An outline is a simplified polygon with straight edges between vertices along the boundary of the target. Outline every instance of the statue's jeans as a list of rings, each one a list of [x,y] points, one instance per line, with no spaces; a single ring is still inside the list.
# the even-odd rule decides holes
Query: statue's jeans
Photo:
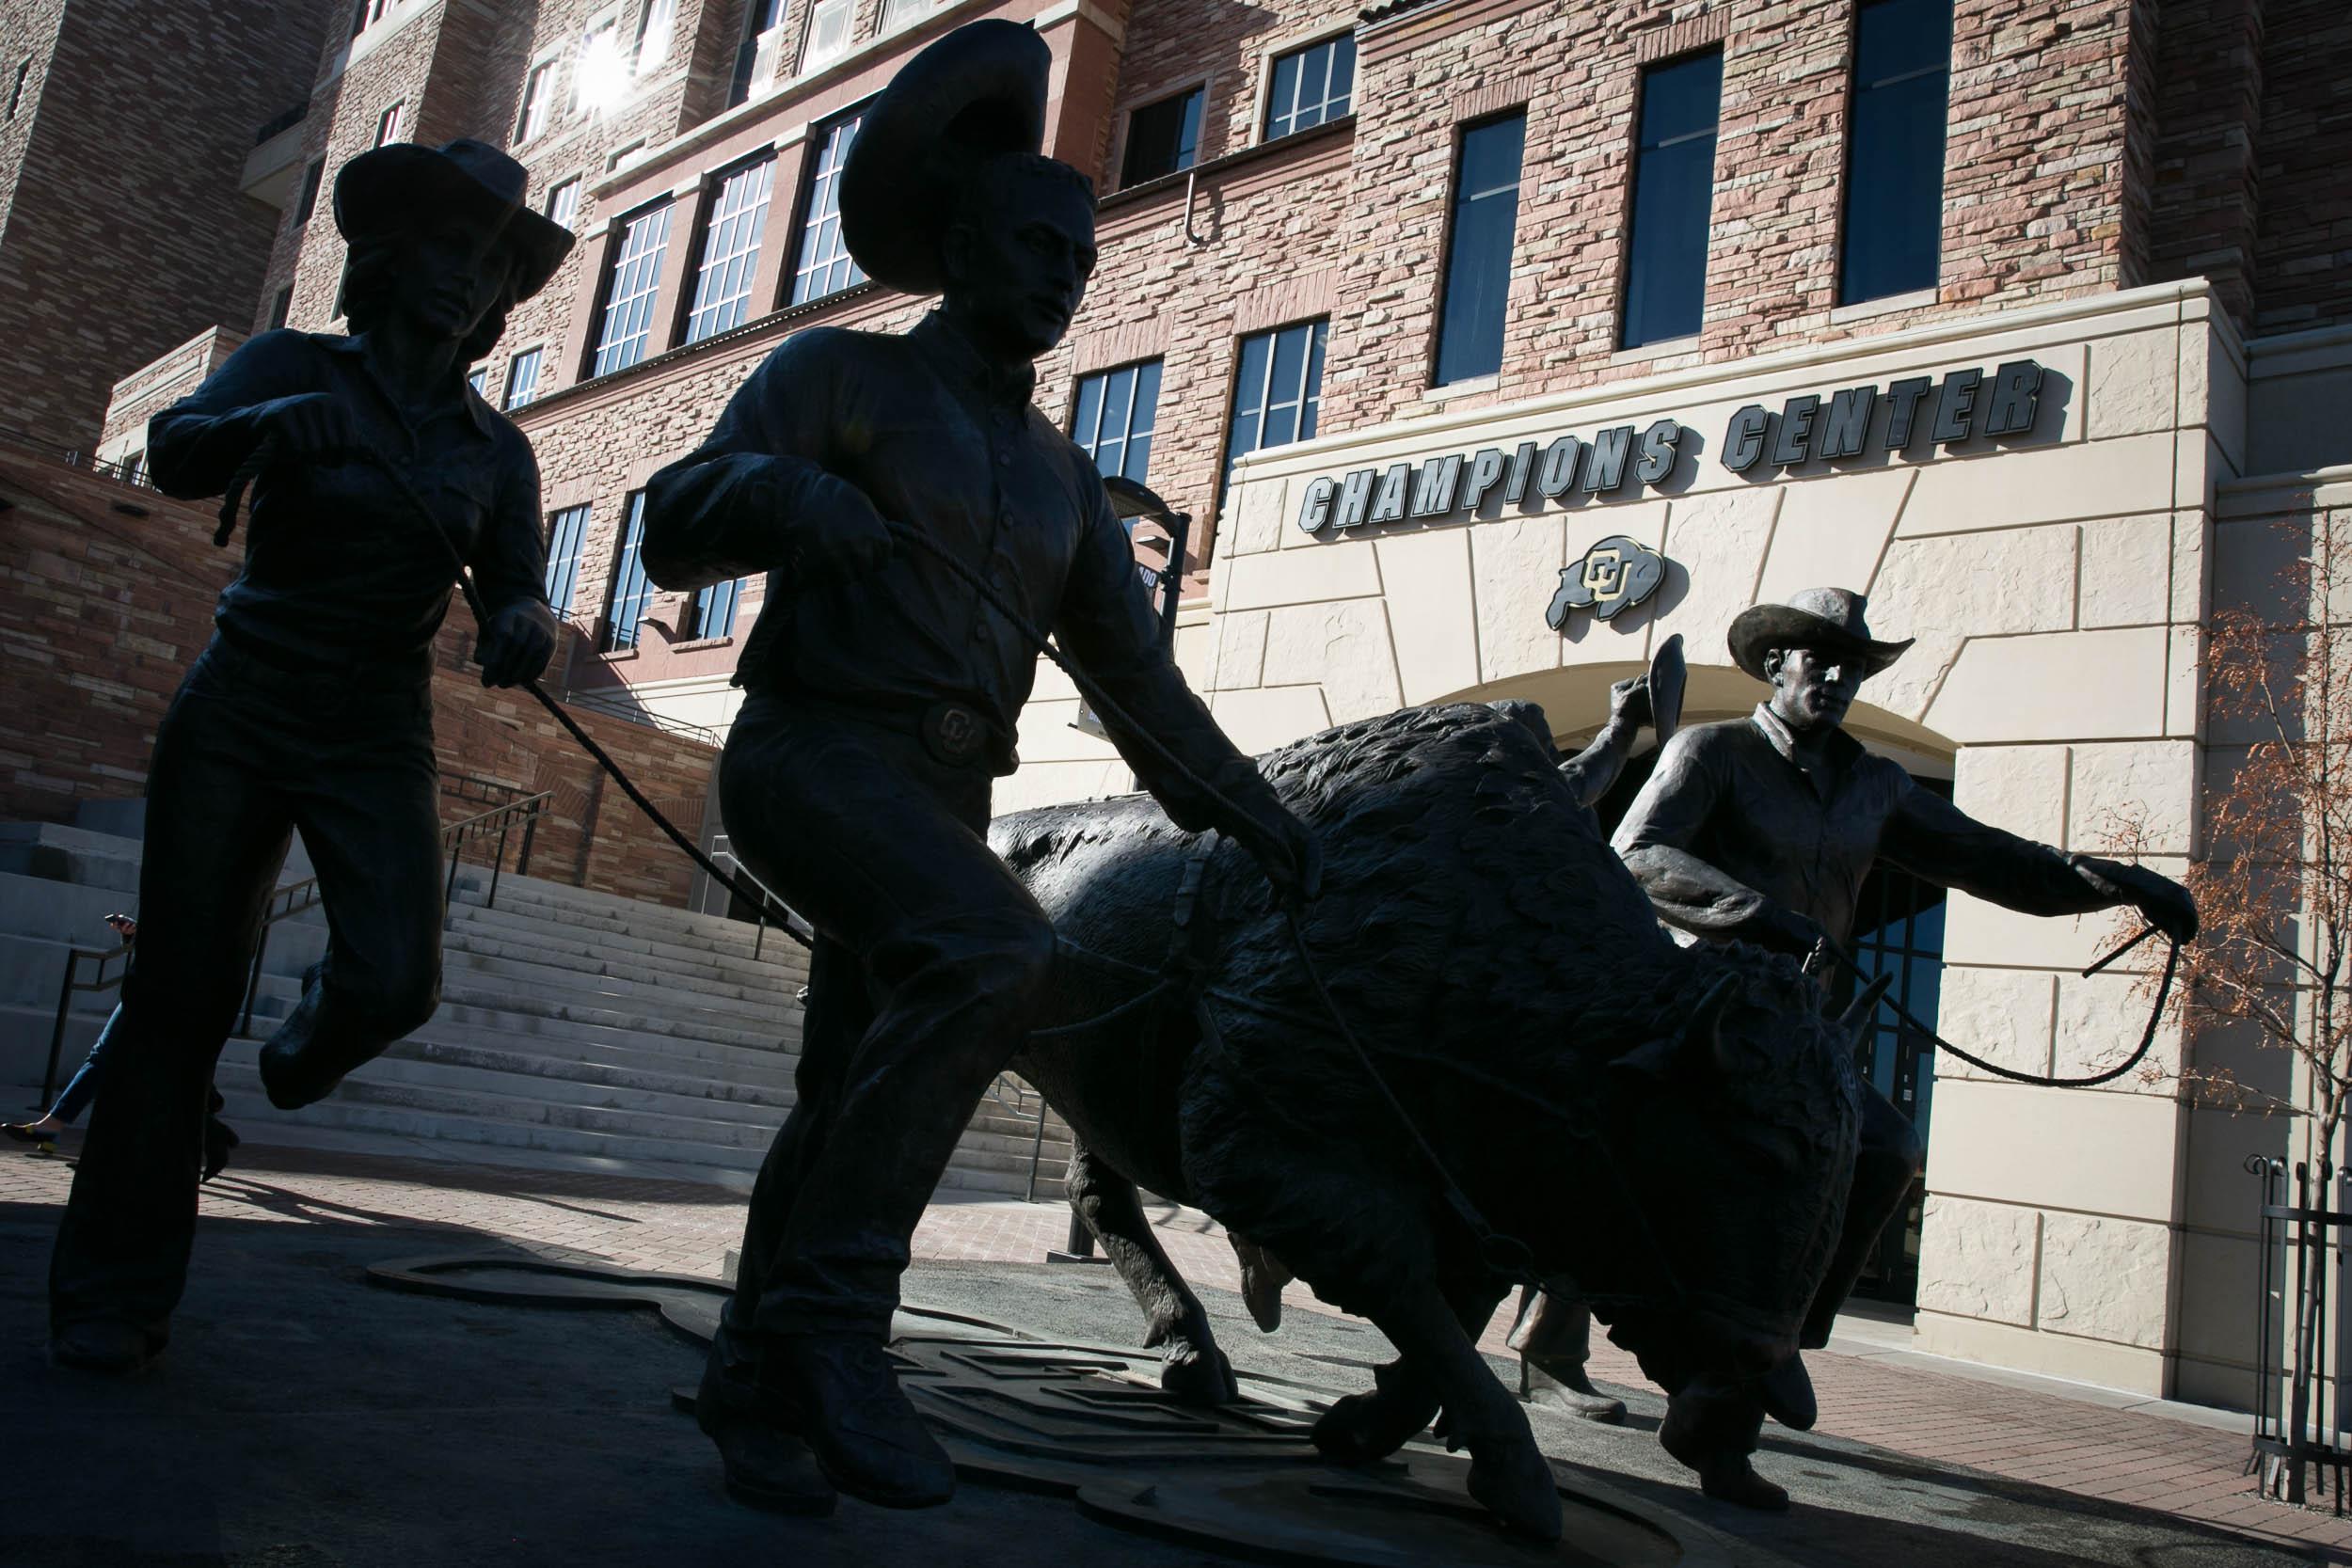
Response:
[[[1054,958],[1054,933],[1045,914],[985,843],[992,780],[983,767],[938,762],[911,732],[755,695],[732,726],[721,772],[722,805],[732,845],[756,873],[818,930],[794,1107],[767,1156],[754,1192],[720,1354],[756,1362],[761,1342],[773,1336],[817,1333],[886,1334],[914,1229],[983,1092],[1017,1050]]]
[[[311,857],[331,932],[326,957],[310,980],[309,1005],[278,1035],[325,1039],[340,1054],[371,1055],[430,1018],[438,1001],[442,892],[437,776],[426,672],[294,674],[215,641],[191,669],[160,724],[149,775],[137,930],[81,1158],[52,1259],[52,1326],[101,1320],[135,1323],[159,1347],[183,1288],[193,1232],[208,1093],[215,1061],[242,1006],[263,911],[295,829]]]

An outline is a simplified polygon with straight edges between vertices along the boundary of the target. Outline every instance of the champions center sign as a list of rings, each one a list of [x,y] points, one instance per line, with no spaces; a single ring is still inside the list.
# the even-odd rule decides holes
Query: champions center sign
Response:
[[[1685,423],[1667,417],[1642,428],[1625,423],[1589,436],[1562,435],[1546,443],[1521,441],[1513,451],[1495,447],[1316,478],[1305,484],[1296,526],[1311,534],[1360,526],[1471,516],[1491,499],[1515,506],[1537,498],[1562,503],[1575,495],[1619,498],[1665,483],[1697,442]],[[1756,403],[1739,408],[1728,420],[1717,460],[1732,474],[1761,477],[1816,460],[1851,460],[1899,452],[1920,442],[1938,449],[1979,437],[2021,436],[2035,430],[2046,372],[2033,359],[2003,362],[1989,375],[1978,368],[1955,370],[1939,378],[1920,376],[1788,398],[1776,412]]]

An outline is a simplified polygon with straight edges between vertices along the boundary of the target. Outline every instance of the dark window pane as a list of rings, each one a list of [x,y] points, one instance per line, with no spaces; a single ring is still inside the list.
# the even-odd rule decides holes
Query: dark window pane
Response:
[[[1457,162],[1436,377],[1438,386],[1496,373],[1500,371],[1525,126],[1525,115],[1517,114],[1468,128],[1463,134]]]
[[[1132,112],[1120,182],[1123,187],[1190,167],[1197,154],[1203,89],[1195,89]]]
[[[1269,86],[1264,137],[1269,140],[1344,116],[1349,112],[1355,56],[1353,34],[1342,36],[1275,58]]]
[[[570,610],[577,581],[585,530],[592,509],[585,504],[560,511],[551,516],[546,584],[547,599],[557,617],[566,616]]]
[[[510,362],[504,392],[503,407],[510,411],[525,406],[535,398],[543,358],[543,348],[534,346],[513,356]]]
[[[296,214],[296,224],[306,224],[314,214],[323,182],[324,160],[310,164],[306,170],[303,187]]]
[[[1875,0],[1858,13],[1839,287],[1840,303],[1854,303],[1934,287],[1938,279],[1951,31],[1951,0]]]
[[[1155,419],[1160,362],[1155,360],[1082,378],[1078,388],[1072,438],[1089,452],[1103,476],[1122,475],[1138,483],[1145,483],[1150,434]]]
[[[689,605],[681,633],[681,641],[724,637],[731,635],[744,578],[735,578],[707,586],[698,591]]]
[[[1241,339],[1221,494],[1239,457],[1264,447],[1311,437],[1319,401],[1326,324],[1319,320]]]
[[[642,562],[644,491],[630,493],[623,541],[615,570],[606,620],[603,646],[607,651],[636,647],[640,625],[650,607],[655,593]]]
[[[1295,53],[1276,58],[1268,98],[1268,120],[1265,133],[1268,140],[1288,134],[1293,130],[1297,109],[1297,95],[1302,55]]]
[[[1622,342],[1628,348],[1698,332],[1703,315],[1709,216],[1721,91],[1722,55],[1711,52],[1645,71],[1630,223]]]

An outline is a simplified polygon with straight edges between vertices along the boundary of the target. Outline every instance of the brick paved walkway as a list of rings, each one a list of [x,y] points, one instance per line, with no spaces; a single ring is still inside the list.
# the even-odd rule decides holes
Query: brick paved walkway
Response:
[[[2258,1498],[2242,1474],[2246,1437],[2157,1414],[2125,1410],[1854,1354],[1810,1356],[1825,1432],[1933,1463],[1959,1465],[2118,1504],[2150,1508],[2313,1551],[2314,1560],[2352,1563],[2352,1522]],[[682,1181],[485,1166],[304,1149],[252,1148],[202,1195],[202,1213],[248,1220],[448,1227],[453,1245],[507,1243],[542,1256],[711,1275],[739,1238],[743,1197],[730,1191]],[[918,1259],[1036,1261],[1066,1237],[1068,1212],[1062,1205],[966,1200],[930,1207],[914,1240]],[[1238,1291],[1238,1271],[1221,1230],[1200,1214],[1169,1207],[1155,1214],[1168,1255],[1195,1283]],[[69,1161],[0,1152],[0,1203],[62,1204],[72,1174]],[[1630,1357],[1599,1343],[1591,1370],[1605,1383],[1641,1384]],[[1284,1297],[1293,1309],[1326,1310],[1295,1284]],[[1484,1343],[1499,1351],[1508,1322],[1500,1314]]]

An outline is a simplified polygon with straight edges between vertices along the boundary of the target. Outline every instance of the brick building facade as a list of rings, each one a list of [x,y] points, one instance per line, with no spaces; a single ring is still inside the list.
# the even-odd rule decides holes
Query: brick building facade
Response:
[[[97,440],[114,380],[195,335],[223,324],[243,329],[253,316],[286,183],[279,149],[313,77],[329,7],[316,0],[268,6],[135,7],[95,0],[8,0],[0,6],[0,423],[58,446],[89,451]]]

